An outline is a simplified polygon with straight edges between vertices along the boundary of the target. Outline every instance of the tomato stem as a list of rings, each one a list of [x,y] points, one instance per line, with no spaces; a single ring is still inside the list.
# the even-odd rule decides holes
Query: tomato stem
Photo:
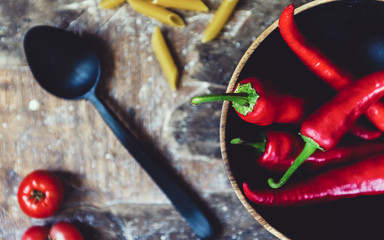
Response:
[[[41,201],[45,196],[45,194],[43,192],[33,189],[35,190],[32,190],[30,198],[32,198],[36,201],[34,202]]]

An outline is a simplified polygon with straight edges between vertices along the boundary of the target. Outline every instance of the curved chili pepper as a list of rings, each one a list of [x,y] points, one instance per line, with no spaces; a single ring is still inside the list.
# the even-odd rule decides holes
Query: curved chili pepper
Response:
[[[295,7],[294,4],[290,4],[282,12],[279,19],[279,29],[282,37],[290,48],[298,57],[306,67],[336,90],[339,91],[343,88],[352,83],[355,79],[350,74],[343,71],[333,63],[314,46],[311,45],[300,32],[294,20],[294,11]],[[384,131],[384,103],[380,102],[377,102],[366,111],[366,116],[376,127],[382,131]]]
[[[368,108],[381,99],[384,95],[384,71],[374,73],[360,79],[344,88],[332,99],[322,106],[302,123],[300,131],[302,137],[305,143],[305,145],[302,151],[291,166],[285,173],[277,184],[272,178],[268,179],[269,185],[273,188],[278,188],[282,186],[302,163],[318,149],[327,150],[334,148],[355,122]]]
[[[383,134],[383,132],[374,127],[369,127],[361,123],[357,122],[354,123],[349,130],[350,133],[353,134],[353,135],[366,140],[373,140],[378,138],[382,136]],[[370,107],[368,110],[368,112],[370,108],[371,109]]]
[[[238,138],[232,139],[231,144],[244,144],[255,148],[260,154],[255,161],[258,165],[275,172],[285,172],[294,162],[294,161],[304,147],[304,143],[299,140],[301,139],[290,133],[281,131],[266,131],[264,141],[255,143],[251,142],[246,142]],[[384,143],[378,142],[364,142],[337,147],[325,152],[318,150],[313,153],[303,164],[305,164],[308,170],[317,170],[334,165],[353,162],[375,155],[384,153]]]
[[[304,103],[303,99],[287,95],[281,95],[269,88],[255,77],[249,77],[239,82],[235,87],[233,93],[218,94],[214,94],[202,96],[199,96],[192,98],[191,103],[195,105],[204,102],[221,101],[225,100],[232,101],[232,105],[237,113],[244,121],[262,126],[270,125],[275,122],[278,123],[301,123],[304,118]]]
[[[284,188],[274,190],[270,189],[252,190],[248,183],[243,183],[243,188],[245,196],[251,201],[255,203],[270,206],[294,206],[311,204],[358,196],[377,195],[384,193],[384,155],[377,155],[350,165],[330,170],[319,174],[309,179],[302,180]]]

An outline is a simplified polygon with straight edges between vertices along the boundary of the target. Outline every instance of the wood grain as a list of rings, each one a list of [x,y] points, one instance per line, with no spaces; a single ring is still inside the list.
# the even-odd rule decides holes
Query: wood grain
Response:
[[[285,6],[281,1],[242,1],[218,39],[208,44],[201,44],[202,33],[220,2],[216,0],[206,1],[211,10],[208,14],[178,10],[188,25],[183,29],[177,29],[163,25],[134,11],[126,4],[114,10],[101,10],[97,8],[98,1],[90,0],[29,1],[19,0],[0,2],[0,180],[0,189],[4,192],[0,196],[0,239],[19,239],[24,230],[33,224],[48,224],[64,218],[74,222],[87,234],[87,239],[197,239],[163,194],[116,139],[91,104],[85,101],[68,101],[56,98],[43,90],[34,79],[26,63],[22,46],[23,35],[31,26],[43,24],[53,25],[77,33],[98,52],[102,63],[100,94],[107,104],[117,113],[121,120],[152,147],[157,148],[175,170],[201,197],[218,216],[223,226],[221,239],[271,239],[275,238],[256,222],[244,208],[236,197],[229,183],[221,158],[219,140],[220,102],[197,107],[189,105],[190,98],[199,94],[225,91],[231,75],[242,55],[254,39],[270,24],[274,21]],[[38,168],[53,170],[63,179],[66,189],[66,200],[62,209],[55,217],[43,220],[32,219],[23,214],[18,206],[16,195],[18,184],[26,174]],[[150,47],[150,40],[153,28],[158,24],[161,28],[172,50],[181,71],[180,87],[176,92],[172,92]],[[292,1],[299,5],[309,1]]]

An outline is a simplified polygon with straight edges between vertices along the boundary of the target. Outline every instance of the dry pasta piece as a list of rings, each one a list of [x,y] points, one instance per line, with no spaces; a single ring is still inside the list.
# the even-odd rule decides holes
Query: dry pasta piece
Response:
[[[185,24],[181,17],[175,13],[168,10],[163,7],[155,5],[148,1],[144,0],[127,0],[131,7],[136,11],[148,16],[156,19],[162,22],[171,26],[183,28],[181,27],[185,27]]]
[[[99,8],[110,9],[116,8],[118,6],[124,3],[125,2],[127,1],[125,0],[101,0],[101,1],[98,6]]]
[[[202,42],[208,42],[214,39],[220,32],[222,28],[223,28],[234,9],[239,0],[223,0],[216,12],[212,20],[207,27],[203,34]]]
[[[208,7],[205,5],[203,1],[199,0],[152,0],[153,5],[154,4],[168,8],[172,8],[188,10],[195,11],[205,12],[209,11]]]
[[[173,58],[162,34],[159,28],[159,27],[156,26],[152,37],[152,47],[156,56],[165,75],[167,79],[172,90],[176,90],[177,88],[178,74],[178,70]]]

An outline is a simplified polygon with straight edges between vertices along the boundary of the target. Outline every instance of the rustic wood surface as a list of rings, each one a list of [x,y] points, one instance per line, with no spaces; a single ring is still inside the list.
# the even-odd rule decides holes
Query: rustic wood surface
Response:
[[[91,104],[85,101],[68,101],[56,98],[43,90],[35,81],[25,60],[22,44],[24,34],[30,27],[42,24],[56,26],[80,34],[88,44],[95,48],[101,58],[102,74],[100,90],[102,97],[118,115],[122,121],[145,140],[147,144],[161,152],[178,175],[188,183],[220,220],[222,230],[218,239],[277,239],[254,220],[237,199],[229,183],[221,157],[219,143],[219,122],[221,103],[206,104],[192,107],[189,102],[192,96],[208,93],[224,92],[233,71],[242,55],[255,38],[276,19],[288,2],[277,0],[241,0],[232,17],[218,38],[210,43],[202,44],[200,40],[205,27],[221,1],[215,0],[205,1],[210,9],[209,13],[201,13],[177,10],[187,24],[186,28],[180,29],[169,27],[134,11],[126,3],[114,10],[101,10],[97,7],[99,0],[2,0],[0,4],[0,190],[0,239],[19,239],[28,226],[47,224],[63,219],[72,221],[80,228],[87,239],[197,239],[183,219],[172,206],[169,201],[117,140]],[[24,176],[35,169],[48,169],[54,171],[63,179],[66,189],[66,199],[60,212],[52,218],[40,220],[27,217],[19,208],[16,197],[18,185]],[[160,26],[173,52],[181,73],[179,89],[172,93],[150,47],[151,34],[155,26]],[[293,0],[297,7],[309,0]]]

